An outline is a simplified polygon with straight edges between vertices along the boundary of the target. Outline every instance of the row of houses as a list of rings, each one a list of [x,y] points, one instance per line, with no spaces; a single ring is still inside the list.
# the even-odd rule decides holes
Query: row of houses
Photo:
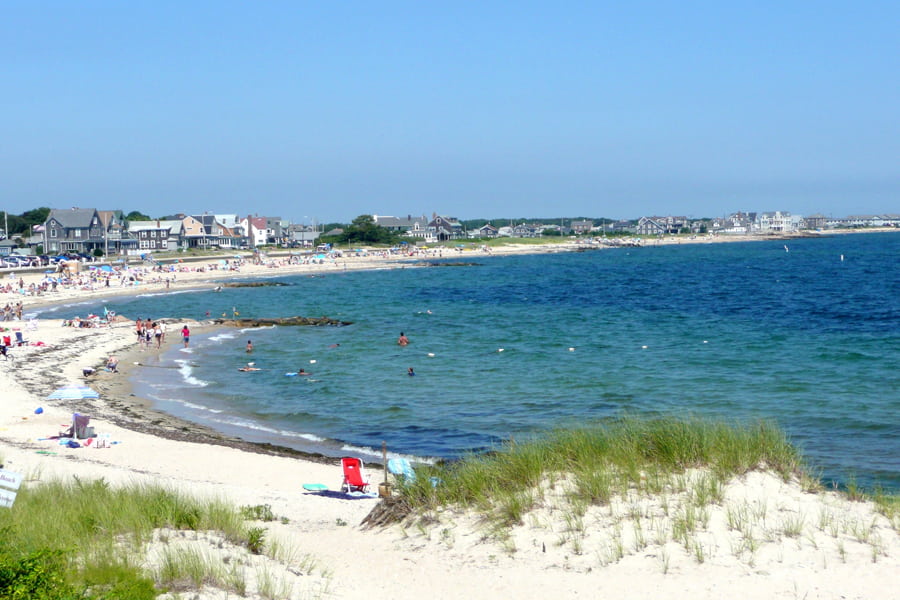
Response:
[[[44,224],[35,228],[35,233],[47,254],[58,254],[70,252],[92,253],[99,248],[104,254],[133,255],[156,251],[166,251],[195,248],[208,249],[238,249],[255,247],[267,244],[314,243],[319,234],[304,225],[291,225],[277,217],[241,216],[230,214],[177,215],[174,219],[143,221],[126,221],[122,211],[106,211],[94,209],[72,208],[68,209],[52,209]]]
[[[900,214],[852,216],[843,218],[832,218],[817,214],[805,217],[782,211],[772,212],[737,212],[725,217],[692,221],[684,217],[641,217],[633,232],[642,235],[659,235],[681,233],[743,234],[744,235],[793,233],[804,230],[818,230],[842,228],[893,227],[900,227]]]
[[[290,223],[278,217],[240,216],[233,214],[178,215],[167,220],[127,221],[122,211],[87,208],[53,209],[44,224],[35,228],[34,235],[26,241],[29,246],[42,245],[46,254],[73,252],[92,253],[99,248],[104,254],[129,255],[194,248],[207,249],[234,249],[255,248],[263,245],[312,246],[321,234],[317,227]],[[746,234],[788,233],[802,230],[819,230],[847,227],[900,227],[900,214],[858,215],[832,219],[820,214],[804,217],[781,211],[768,212],[738,212],[720,218],[692,220],[682,216],[646,216],[634,221],[602,221],[599,225],[588,219],[548,224],[524,223],[497,227],[489,223],[469,231],[456,218],[434,214],[430,217],[399,217],[374,215],[374,222],[402,236],[426,243],[472,238],[517,237],[537,237],[551,233],[558,235],[612,233],[625,233],[641,235],[664,235],[681,233]]]

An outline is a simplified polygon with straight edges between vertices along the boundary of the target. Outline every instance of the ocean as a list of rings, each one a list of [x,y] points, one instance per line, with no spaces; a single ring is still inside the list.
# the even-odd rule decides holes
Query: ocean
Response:
[[[342,327],[274,327],[246,330],[227,328],[193,333],[188,351],[178,346],[146,360],[133,379],[137,394],[152,400],[159,409],[243,438],[337,456],[350,453],[379,458],[383,440],[393,455],[452,458],[494,447],[512,437],[516,440],[621,414],[697,416],[743,422],[762,418],[777,421],[825,480],[900,490],[900,234],[829,235],[785,241],[678,245],[500,257],[468,252],[441,262],[470,265],[364,271],[335,270],[312,276],[272,276],[278,286],[178,292],[108,300],[104,305],[130,318],[231,316],[235,310],[243,317],[325,316],[353,323]],[[57,307],[39,316],[59,319],[102,309],[102,305]],[[395,342],[402,331],[412,342],[404,348]],[[237,371],[249,361],[260,371]],[[303,367],[311,376],[287,376]],[[251,339],[254,353],[244,352]]]

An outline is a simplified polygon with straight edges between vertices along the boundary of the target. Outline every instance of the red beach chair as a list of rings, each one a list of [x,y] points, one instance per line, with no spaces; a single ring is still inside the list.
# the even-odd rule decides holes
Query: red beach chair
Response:
[[[369,485],[368,478],[363,475],[362,471],[363,467],[363,463],[361,459],[354,457],[343,457],[341,461],[343,472],[343,482],[341,487],[342,491],[349,492],[359,491],[360,492],[367,492]]]

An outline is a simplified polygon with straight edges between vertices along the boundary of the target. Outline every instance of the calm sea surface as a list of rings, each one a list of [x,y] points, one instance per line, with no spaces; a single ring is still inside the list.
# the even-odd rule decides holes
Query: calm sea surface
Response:
[[[273,278],[284,287],[223,289],[111,300],[106,305],[129,318],[173,316],[202,319],[238,310],[242,317],[326,316],[354,322],[346,327],[277,327],[247,331],[228,329],[193,335],[189,353],[177,348],[143,362],[153,366],[137,370],[137,394],[153,399],[162,410],[246,438],[331,454],[379,452],[384,439],[393,453],[448,458],[554,428],[572,426],[626,412],[641,415],[696,415],[736,420],[767,418],[777,420],[826,478],[900,488],[900,234],[864,234],[791,241],[787,252],[782,241],[617,249],[566,254],[495,257],[467,253],[461,258],[478,266],[351,272]],[[42,315],[60,318],[103,308],[83,305],[55,309]],[[246,373],[236,370],[251,360],[262,371]],[[412,340],[406,348],[395,344],[401,330]],[[285,376],[301,367],[312,373],[311,377]],[[246,341],[253,340],[254,354],[245,354]]]

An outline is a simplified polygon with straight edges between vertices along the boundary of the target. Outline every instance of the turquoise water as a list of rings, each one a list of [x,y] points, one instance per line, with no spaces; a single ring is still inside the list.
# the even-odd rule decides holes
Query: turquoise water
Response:
[[[130,318],[174,315],[201,319],[237,308],[242,317],[326,316],[354,322],[346,327],[283,327],[242,331],[228,329],[192,336],[191,353],[173,349],[139,372],[138,393],[151,398],[164,410],[242,437],[337,455],[352,451],[379,455],[383,439],[393,452],[419,456],[452,457],[558,427],[567,427],[625,412],[650,415],[697,415],[740,420],[770,417],[779,423],[827,478],[900,489],[900,332],[900,234],[866,234],[805,239],[789,242],[762,242],[672,246],[509,257],[465,255],[479,266],[448,268],[418,268],[275,278],[285,287],[227,289],[115,300],[107,305]],[[236,370],[250,359],[262,370],[250,374]],[[401,330],[412,340],[404,349],[395,344]],[[285,377],[301,367],[312,373],[310,377]],[[243,349],[251,338],[256,349],[249,358]]]

